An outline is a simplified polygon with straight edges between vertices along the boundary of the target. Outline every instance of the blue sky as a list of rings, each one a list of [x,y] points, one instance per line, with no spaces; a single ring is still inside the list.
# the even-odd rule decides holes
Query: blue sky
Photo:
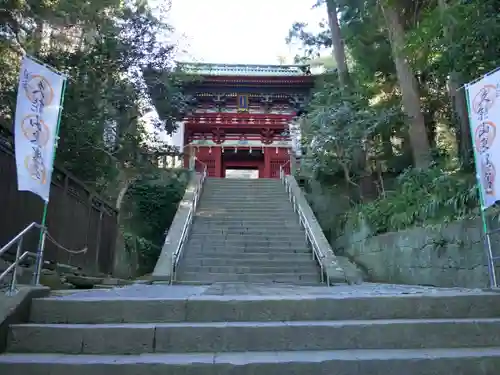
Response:
[[[177,36],[181,36],[181,46],[189,53],[180,55],[178,59],[182,61],[192,61],[226,63],[277,64],[279,55],[288,56],[290,64],[297,50],[286,45],[285,38],[291,25],[295,21],[305,21],[314,29],[324,17],[325,12],[322,8],[311,10],[315,0],[172,0],[172,8],[168,17],[171,24],[175,27]]]

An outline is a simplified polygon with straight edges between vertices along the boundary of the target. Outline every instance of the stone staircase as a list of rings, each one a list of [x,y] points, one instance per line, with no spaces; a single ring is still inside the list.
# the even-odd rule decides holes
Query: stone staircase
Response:
[[[208,178],[205,184],[190,234],[178,267],[176,282],[180,284],[211,284],[215,282],[250,282],[316,285],[320,283],[320,270],[312,255],[312,250],[307,246],[305,235],[281,182],[275,179],[222,179]]]
[[[262,289],[255,295],[242,295],[240,290],[231,295],[215,290],[221,285],[194,287],[187,286],[141,285],[114,291],[97,291],[73,296],[33,299],[29,323],[10,325],[8,353],[0,355],[0,374],[45,375],[189,375],[313,375],[317,374],[340,375],[497,375],[500,367],[500,294],[493,293],[452,291],[420,293],[400,291],[391,295],[375,295],[379,292],[356,295],[356,287],[325,288],[321,287],[268,287],[267,293]],[[318,290],[331,292],[321,295]]]

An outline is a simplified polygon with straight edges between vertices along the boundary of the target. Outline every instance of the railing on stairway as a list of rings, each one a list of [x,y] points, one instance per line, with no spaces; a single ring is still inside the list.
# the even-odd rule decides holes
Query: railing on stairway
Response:
[[[33,222],[26,227],[4,246],[0,250],[0,257],[15,245],[17,244],[15,259],[13,263],[4,271],[0,275],[0,282],[9,274],[12,272],[12,276],[7,294],[12,295],[16,294],[17,290],[17,273],[21,262],[28,257],[32,257],[36,258],[38,254],[27,251],[23,251],[23,240],[25,236],[33,230],[39,229],[42,236],[45,232],[45,228],[37,223]],[[36,264],[34,277],[33,278],[33,285],[39,285],[41,270],[43,263],[43,254],[39,254],[40,258]],[[38,251],[41,252],[40,248]]]
[[[194,217],[200,197],[202,192],[203,186],[207,176],[207,165],[203,162],[199,160],[195,156],[194,163],[198,162],[202,167],[199,180],[196,186],[190,206],[188,214],[184,223],[183,228],[181,233],[181,237],[177,247],[175,251],[172,255],[172,261],[171,278],[170,282],[172,285],[175,280],[175,277],[178,263],[182,254],[189,232],[191,228]],[[192,168],[196,170],[195,166]]]
[[[320,267],[321,271],[321,282],[324,282],[325,271],[323,268],[323,264],[322,259],[326,256],[320,247],[307,217],[304,213],[303,209],[293,193],[288,180],[285,172],[285,168],[290,162],[290,160],[280,166],[280,179],[283,183],[286,191],[293,206],[294,211],[298,214],[300,223],[304,229],[306,234],[306,241],[310,244],[313,251],[313,259],[317,261]]]

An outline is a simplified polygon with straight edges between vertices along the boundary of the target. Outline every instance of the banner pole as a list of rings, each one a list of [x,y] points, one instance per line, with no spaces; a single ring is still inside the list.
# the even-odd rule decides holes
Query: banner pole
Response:
[[[43,263],[43,258],[47,231],[46,224],[47,220],[48,208],[49,201],[48,200],[44,202],[44,207],[42,216],[40,233],[38,246],[36,263],[34,276],[33,277],[33,285],[39,285]],[[57,119],[55,138],[54,151],[52,159],[52,168],[54,166],[59,139],[60,126],[61,122],[64,99],[67,83],[66,77],[64,77],[61,93],[59,108],[58,121]],[[51,181],[48,182],[50,185]]]
[[[496,288],[497,286],[496,271],[495,271],[491,241],[488,223],[486,214],[486,210],[484,207],[484,199],[480,177],[480,171],[478,167],[478,161],[476,148],[474,144],[474,139],[475,135],[472,126],[473,122],[471,118],[471,110],[472,110],[470,101],[469,88],[470,84],[465,84],[466,95],[466,99],[468,110],[470,126],[471,138],[473,145],[473,152],[475,164],[476,176],[476,183],[478,191],[478,196],[479,200],[483,232],[485,236],[485,249],[487,257],[487,261],[490,285],[491,288]]]

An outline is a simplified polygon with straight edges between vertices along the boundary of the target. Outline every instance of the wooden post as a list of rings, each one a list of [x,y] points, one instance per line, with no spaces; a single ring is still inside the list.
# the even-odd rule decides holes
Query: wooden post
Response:
[[[270,155],[271,148],[267,147],[265,148],[264,149],[264,174],[263,178],[270,178],[271,176],[271,153]]]
[[[215,160],[215,177],[222,178],[223,176],[222,154],[222,151],[220,146],[216,146],[218,147],[212,147],[212,153]]]

